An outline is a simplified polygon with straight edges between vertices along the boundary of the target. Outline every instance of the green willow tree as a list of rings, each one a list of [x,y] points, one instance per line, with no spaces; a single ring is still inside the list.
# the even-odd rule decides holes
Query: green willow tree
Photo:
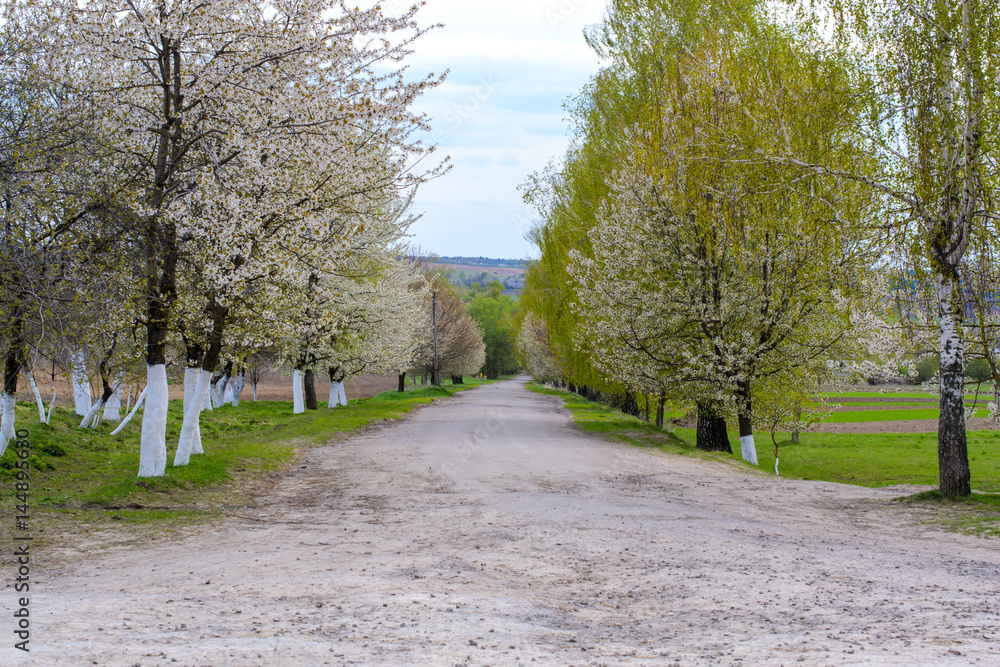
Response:
[[[664,395],[699,405],[698,447],[729,450],[723,414],[737,415],[745,457],[755,461],[752,436],[753,384],[783,373],[821,372],[823,360],[846,353],[860,323],[849,318],[848,307],[858,307],[872,247],[862,220],[872,216],[872,204],[858,195],[858,188],[829,188],[818,178],[761,159],[757,153],[780,142],[836,162],[856,164],[856,156],[831,131],[830,117],[838,116],[851,98],[827,94],[824,83],[845,80],[838,66],[795,46],[795,36],[755,15],[756,4],[733,5],[674,2],[618,2],[591,45],[612,62],[594,78],[576,105],[580,133],[562,168],[535,179],[528,193],[546,218],[533,235],[543,254],[529,274],[526,307],[544,318],[561,368],[574,352],[584,356],[597,375],[634,391]],[[779,98],[767,87],[765,63],[782,68],[803,95]],[[802,120],[790,129],[779,122],[786,110],[798,110]],[[572,314],[569,326],[563,320],[567,308]]]

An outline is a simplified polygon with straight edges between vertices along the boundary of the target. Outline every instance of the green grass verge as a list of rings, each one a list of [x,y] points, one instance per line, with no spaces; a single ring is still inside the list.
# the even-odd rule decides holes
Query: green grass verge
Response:
[[[76,429],[80,419],[70,408],[55,408],[50,425],[40,425],[34,404],[17,404],[17,426],[29,430],[31,476],[29,497],[32,520],[51,537],[72,523],[98,525],[111,521],[133,524],[181,524],[204,520],[245,505],[301,449],[318,445],[380,421],[396,418],[418,406],[489,381],[467,378],[464,385],[410,388],[405,393],[387,392],[368,399],[352,400],[348,406],[293,414],[291,402],[267,401],[242,401],[239,407],[228,406],[202,413],[200,426],[205,454],[192,456],[189,466],[174,467],[170,464],[181,427],[181,401],[170,401],[167,426],[168,466],[163,477],[137,479],[141,412],[117,437],[110,434],[117,424],[104,422],[95,430]],[[0,460],[0,539],[9,540],[15,524],[14,451],[10,449]]]
[[[780,475],[784,477],[876,487],[904,484],[936,486],[938,482],[937,433],[905,434],[848,434],[802,433],[798,444],[791,444],[789,433],[777,433]],[[702,456],[745,466],[737,454],[707,453],[695,449],[695,429],[677,427],[663,430],[601,404],[594,403],[570,392],[529,384],[533,391],[562,397],[575,422],[581,429],[621,441],[644,446],[655,446],[665,452]],[[971,499],[955,502],[943,501],[932,492],[901,500],[942,506],[947,509],[934,519],[950,529],[987,536],[1000,536],[1000,498],[976,493]],[[1000,431],[973,431],[966,434],[974,489],[988,494],[1000,492]],[[757,433],[756,438],[759,469],[766,474],[774,475],[775,455],[770,433]],[[738,453],[738,434],[730,431],[730,440]]]
[[[574,423],[583,431],[599,434],[607,438],[643,447],[653,447],[668,453],[731,462],[740,465],[745,465],[741,460],[728,454],[719,452],[705,452],[696,448],[693,439],[686,439],[677,435],[685,429],[661,429],[640,419],[622,413],[605,405],[590,401],[574,393],[529,382],[527,388],[538,393],[559,396],[564,400],[565,407],[571,411]],[[685,416],[688,410],[676,410],[665,413],[665,419]]]

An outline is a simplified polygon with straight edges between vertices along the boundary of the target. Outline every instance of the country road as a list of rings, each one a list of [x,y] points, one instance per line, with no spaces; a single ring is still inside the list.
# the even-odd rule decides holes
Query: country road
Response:
[[[44,579],[32,596],[32,652],[28,657],[12,649],[11,588],[4,591],[0,664],[7,665],[674,665],[1000,665],[1000,543],[944,533],[922,523],[920,511],[887,501],[903,492],[753,475],[739,467],[672,456],[603,441],[575,430],[559,399],[526,391],[523,378],[460,393],[397,421],[336,444],[310,450],[255,508],[171,543],[160,540],[141,550],[109,549]]]

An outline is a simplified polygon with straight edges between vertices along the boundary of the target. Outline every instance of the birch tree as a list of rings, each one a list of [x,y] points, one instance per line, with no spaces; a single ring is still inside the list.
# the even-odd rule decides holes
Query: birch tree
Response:
[[[860,182],[901,208],[899,233],[912,242],[916,255],[911,261],[926,268],[933,288],[941,365],[938,441],[939,482],[941,493],[950,498],[971,494],[971,479],[966,442],[963,385],[967,341],[963,332],[965,313],[962,266],[983,221],[997,217],[991,205],[994,179],[990,149],[995,142],[994,126],[998,108],[997,49],[1000,12],[996,2],[975,0],[854,2],[837,0],[825,8],[811,5],[802,9],[817,18],[821,26],[834,26],[843,59],[856,65],[856,85],[868,103],[864,113],[842,117],[844,130],[873,157],[875,168],[865,171],[847,170],[805,157],[792,150],[770,155],[772,159],[841,180]]]

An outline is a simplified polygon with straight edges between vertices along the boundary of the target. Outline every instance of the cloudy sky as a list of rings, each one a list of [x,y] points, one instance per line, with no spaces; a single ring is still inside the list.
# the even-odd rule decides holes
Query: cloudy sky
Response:
[[[451,71],[446,83],[426,95],[417,107],[433,117],[433,140],[442,152],[450,155],[454,166],[448,174],[421,187],[415,209],[425,215],[411,229],[414,242],[436,254],[517,258],[535,256],[534,247],[522,238],[536,213],[522,203],[517,187],[529,175],[566,151],[568,130],[562,102],[579,91],[600,64],[583,40],[583,28],[601,21],[606,0],[507,0],[503,3],[468,0],[429,0],[419,14],[421,24],[446,24],[420,40],[410,61],[413,73]]]

